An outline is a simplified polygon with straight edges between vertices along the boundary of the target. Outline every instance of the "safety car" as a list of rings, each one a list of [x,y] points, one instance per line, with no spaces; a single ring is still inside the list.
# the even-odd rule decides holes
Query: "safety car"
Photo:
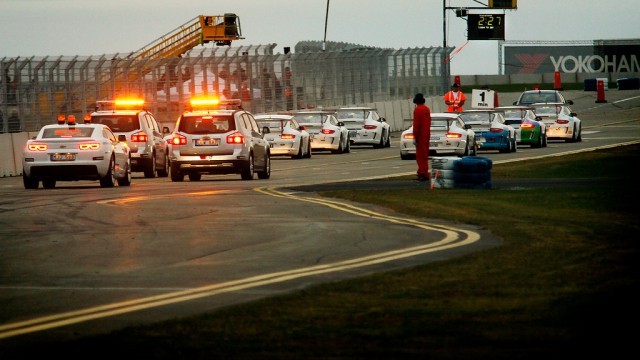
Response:
[[[122,134],[119,138],[106,125],[89,123],[77,124],[73,114],[67,117],[63,115],[58,118],[57,124],[51,124],[43,126],[35,137],[27,141],[24,148],[22,165],[23,183],[25,189],[37,189],[41,181],[44,188],[49,189],[55,188],[57,181],[71,181],[88,180],[99,181],[101,187],[113,187],[116,182],[121,186],[129,186],[131,182],[131,152]]]

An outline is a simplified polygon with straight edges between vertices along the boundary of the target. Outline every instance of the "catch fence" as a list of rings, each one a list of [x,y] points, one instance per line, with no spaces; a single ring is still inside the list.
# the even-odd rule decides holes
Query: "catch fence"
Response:
[[[453,48],[435,47],[397,50],[391,49],[369,48],[347,44],[334,44],[323,52],[316,41],[297,44],[295,53],[273,54],[275,44],[255,46],[194,49],[181,57],[134,60],[132,54],[17,58],[3,58],[0,62],[0,133],[36,131],[43,125],[55,122],[59,114],[74,115],[79,119],[93,111],[97,100],[110,99],[118,97],[141,97],[163,125],[172,128],[179,115],[185,110],[188,100],[194,96],[213,96],[243,99],[243,107],[255,113],[283,111],[307,108],[328,108],[410,98],[419,91],[427,96],[444,93],[448,89],[449,67],[447,61]]]

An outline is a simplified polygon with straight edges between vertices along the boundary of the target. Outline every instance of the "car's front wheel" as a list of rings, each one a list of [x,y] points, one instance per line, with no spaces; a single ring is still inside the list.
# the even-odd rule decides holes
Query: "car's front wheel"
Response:
[[[253,180],[254,166],[254,160],[253,153],[251,153],[248,160],[241,171],[241,176],[242,180]]]
[[[262,171],[258,171],[257,174],[259,179],[269,179],[271,170],[270,155],[266,153],[264,163],[264,167]]]
[[[119,186],[130,186],[132,177],[131,170],[131,163],[129,158],[126,164],[128,166],[125,170],[125,176],[122,178],[117,180]]]
[[[115,176],[115,161],[113,157],[112,155],[110,162],[107,174],[99,180],[100,182],[101,187],[110,188],[108,187],[113,187],[116,181]]]

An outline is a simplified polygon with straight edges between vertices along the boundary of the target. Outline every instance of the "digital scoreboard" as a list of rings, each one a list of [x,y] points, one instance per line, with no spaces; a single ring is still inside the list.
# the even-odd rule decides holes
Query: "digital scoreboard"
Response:
[[[469,14],[467,19],[468,25],[468,40],[505,40],[505,14]]]

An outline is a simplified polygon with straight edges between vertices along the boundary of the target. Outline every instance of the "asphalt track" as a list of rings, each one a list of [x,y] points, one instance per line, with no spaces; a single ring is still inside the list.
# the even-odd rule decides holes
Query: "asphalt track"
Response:
[[[420,182],[383,179],[415,172],[415,162],[400,161],[397,147],[382,150],[356,149],[346,157],[316,155],[308,162],[275,160],[272,180],[244,182],[231,177],[213,177],[200,182],[171,183],[164,179],[135,178],[130,189],[100,189],[93,185],[75,184],[50,190],[24,191],[19,178],[0,178],[0,245],[3,249],[0,265],[0,349],[43,344],[105,332],[128,326],[201,313],[234,304],[292,291],[319,283],[334,281],[446,259],[474,251],[500,245],[500,241],[483,229],[440,219],[417,219],[398,215],[383,208],[319,197],[314,191],[329,189],[375,189],[426,186]],[[585,150],[639,141],[640,92],[616,93],[619,99],[607,104],[593,105],[594,94],[575,92],[576,108],[587,125],[583,142],[574,144],[554,143],[544,149],[523,149],[516,154],[488,154],[496,163]],[[548,186],[554,179],[521,182],[496,181],[493,187],[518,189],[524,186]],[[570,184],[592,181],[584,178]]]

